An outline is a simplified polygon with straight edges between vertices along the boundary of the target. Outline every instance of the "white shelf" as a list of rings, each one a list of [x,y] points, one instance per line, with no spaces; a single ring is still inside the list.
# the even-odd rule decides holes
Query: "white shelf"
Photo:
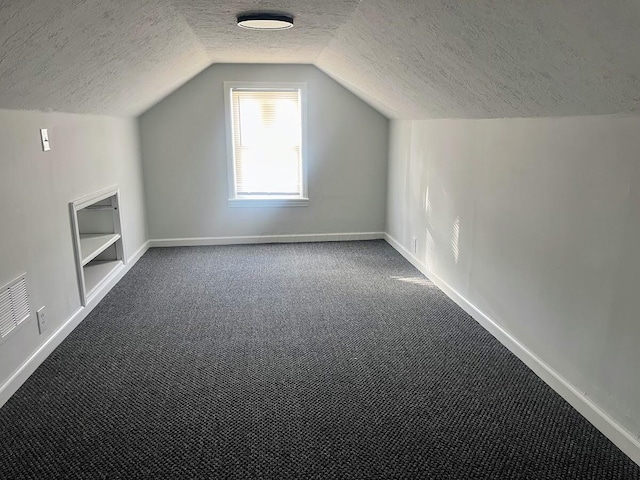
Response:
[[[120,234],[80,234],[80,247],[83,267],[85,265],[95,258],[106,249],[120,239]]]
[[[70,210],[73,229],[74,249],[81,303],[86,307],[91,297],[96,295],[109,279],[126,264],[126,256],[120,215],[119,190],[114,186],[74,201],[70,203]]]
[[[84,267],[84,274],[85,288],[87,293],[87,297],[91,296],[93,292],[100,284],[111,276],[113,272],[120,268],[124,263],[120,260],[115,260],[113,261],[103,261],[105,262],[95,261],[85,266]]]

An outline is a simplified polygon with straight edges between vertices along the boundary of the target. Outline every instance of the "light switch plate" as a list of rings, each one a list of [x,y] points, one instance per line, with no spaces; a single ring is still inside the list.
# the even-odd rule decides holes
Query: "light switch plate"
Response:
[[[50,151],[51,147],[50,146],[48,134],[48,130],[46,129],[40,129],[41,136],[42,148],[44,152],[49,151]]]

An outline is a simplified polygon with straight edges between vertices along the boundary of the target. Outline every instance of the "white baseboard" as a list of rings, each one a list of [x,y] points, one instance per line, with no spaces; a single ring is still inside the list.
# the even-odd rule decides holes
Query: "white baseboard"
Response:
[[[462,295],[435,274],[427,270],[426,265],[413,255],[397,240],[385,233],[384,239],[415,267],[428,278],[450,298],[478,322],[483,327],[530,368],[535,374],[560,395],[594,426],[636,463],[640,466],[640,441],[631,433],[606,413],[603,409],[588,398],[571,383],[548,365],[544,361],[496,322],[485,314]]]
[[[147,241],[128,260],[127,264],[120,269],[101,286],[99,290],[90,300],[85,307],[78,308],[64,324],[57,330],[26,360],[0,388],[0,407],[5,404],[8,400],[67,336],[78,326],[106,295],[122,278],[144,254],[148,249],[151,242]]]
[[[385,234],[382,232],[360,232],[356,233],[304,234],[278,235],[248,236],[220,237],[179,238],[167,239],[156,239],[150,240],[150,247],[202,246],[221,245],[250,244],[283,243],[320,242],[385,239]]]

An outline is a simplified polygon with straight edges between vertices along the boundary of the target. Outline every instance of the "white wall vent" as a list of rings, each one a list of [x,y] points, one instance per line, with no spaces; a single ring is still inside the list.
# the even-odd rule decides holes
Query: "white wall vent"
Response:
[[[4,339],[22,323],[31,316],[26,285],[26,274],[22,275],[0,289],[0,342]]]

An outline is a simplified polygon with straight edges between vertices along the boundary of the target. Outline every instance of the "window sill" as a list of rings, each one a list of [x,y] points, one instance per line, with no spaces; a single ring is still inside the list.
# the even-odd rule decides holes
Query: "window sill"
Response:
[[[231,207],[306,207],[310,203],[308,198],[297,197],[299,198],[232,198],[228,200],[228,206]]]

